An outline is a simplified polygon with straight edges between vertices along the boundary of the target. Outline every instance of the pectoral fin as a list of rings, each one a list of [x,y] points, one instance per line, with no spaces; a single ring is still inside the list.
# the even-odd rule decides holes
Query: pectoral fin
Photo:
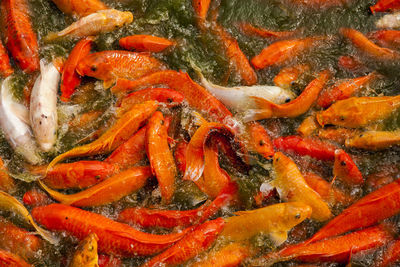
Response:
[[[272,232],[269,234],[271,239],[275,244],[277,246],[281,245],[283,243],[287,240],[288,237],[287,232],[283,231],[278,231],[280,232]]]

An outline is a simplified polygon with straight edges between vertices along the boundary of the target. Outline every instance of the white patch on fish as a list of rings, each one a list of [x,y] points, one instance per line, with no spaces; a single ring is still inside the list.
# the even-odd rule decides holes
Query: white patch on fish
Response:
[[[254,97],[262,98],[276,104],[282,104],[291,101],[295,97],[293,93],[280,87],[275,86],[261,85],[249,86],[227,87],[220,86],[212,83],[204,78],[202,74],[198,72],[198,74],[204,87],[219,100],[225,105],[229,108],[239,111],[245,111],[249,109],[257,109],[259,108],[253,98]]]
[[[60,74],[56,68],[52,63],[46,65],[42,59],[40,63],[41,69],[41,74],[37,79],[32,90],[30,104],[30,115],[31,125],[36,139],[41,149],[46,152],[52,149],[56,141],[57,121],[57,92],[60,79]]]
[[[379,19],[376,23],[376,27],[381,28],[399,28],[400,26],[400,12],[396,12],[398,13],[388,14]]]
[[[32,135],[29,125],[20,119],[23,115],[14,113],[16,109],[21,113],[28,114],[28,110],[22,105],[16,102],[11,91],[11,76],[2,82],[0,96],[0,126],[7,140],[15,151],[23,156],[30,163],[35,165],[40,163],[41,159],[38,153],[38,149]]]

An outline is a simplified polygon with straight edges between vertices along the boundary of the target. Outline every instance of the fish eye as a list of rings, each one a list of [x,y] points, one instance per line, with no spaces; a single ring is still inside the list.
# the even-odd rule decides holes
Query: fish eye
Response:
[[[342,161],[340,162],[341,166],[346,166],[346,162],[344,161]]]
[[[96,65],[92,65],[91,67],[91,71],[96,72],[97,70],[97,66]]]
[[[300,219],[301,215],[300,214],[296,214],[295,217],[295,219]]]

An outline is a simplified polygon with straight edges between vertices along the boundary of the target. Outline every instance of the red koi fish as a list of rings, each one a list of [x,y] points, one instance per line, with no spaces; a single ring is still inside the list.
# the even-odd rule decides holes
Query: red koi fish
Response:
[[[22,200],[25,205],[33,207],[42,206],[50,204],[52,201],[48,196],[47,194],[42,191],[37,190],[33,189],[33,190],[26,191],[23,196]]]
[[[0,265],[3,266],[23,267],[32,267],[34,266],[29,264],[18,256],[10,252],[4,250],[0,250]]]
[[[292,36],[296,34],[296,32],[294,31],[273,31],[261,28],[256,27],[249,23],[243,22],[238,25],[240,29],[243,33],[247,35],[260,37],[265,38],[273,38],[278,39],[287,38]]]
[[[253,58],[251,62],[256,69],[261,69],[272,66],[277,66],[281,65],[315,47],[319,42],[327,39],[327,37],[308,37],[310,38],[288,40],[280,41],[274,43],[263,49],[261,53]]]
[[[92,37],[87,37],[79,41],[72,50],[67,60],[64,65],[63,71],[62,72],[60,89],[62,93],[60,97],[62,101],[67,102],[69,101],[77,86],[79,86],[81,79],[77,73],[76,68],[80,60],[88,56],[92,47],[94,38]]]
[[[136,90],[142,88],[159,85],[166,85],[170,88],[184,95],[185,98],[189,105],[199,111],[205,113],[221,122],[225,121],[232,117],[232,113],[217,99],[203,87],[193,81],[187,73],[172,71],[174,70],[167,70],[165,71],[157,72],[143,77],[133,81],[122,79],[117,80],[116,85],[111,89],[113,93],[117,93]]]
[[[400,240],[395,240],[395,241],[391,243],[385,251],[383,255],[381,260],[378,260],[376,264],[373,266],[378,267],[384,267],[392,265],[400,259]]]
[[[321,107],[326,108],[336,101],[346,99],[352,96],[361,90],[367,84],[373,80],[378,76],[373,72],[368,75],[348,80],[343,81],[335,86],[323,91],[318,98],[317,104]]]
[[[400,31],[398,30],[380,30],[371,33],[367,36],[375,40],[381,45],[386,47],[395,48],[395,49],[400,47]]]
[[[251,66],[249,61],[245,55],[240,48],[236,40],[220,25],[217,24],[213,26],[214,32],[220,39],[223,46],[225,50],[226,55],[229,61],[234,67],[236,71],[246,85],[253,85],[257,83],[257,74]]]
[[[165,228],[184,227],[188,227],[203,222],[212,216],[222,208],[230,204],[236,200],[236,194],[238,189],[236,183],[229,183],[227,187],[223,189],[219,195],[210,203],[206,203],[196,209],[183,211],[175,210],[159,210],[143,208],[129,208],[122,211],[118,217],[118,221],[146,228],[151,227],[161,227]]]
[[[161,52],[167,48],[174,45],[176,43],[174,42],[164,38],[148,35],[133,35],[131,36],[125,37],[119,40],[119,45],[123,48],[127,50],[135,50],[139,52]]]
[[[339,32],[353,44],[353,45],[367,56],[379,61],[395,61],[400,59],[400,53],[396,51],[378,46],[370,40],[362,33],[356,30],[348,28],[341,28]]]
[[[346,209],[318,231],[316,234],[306,241],[307,244],[345,233],[349,231],[366,227],[373,225],[398,213],[400,209],[400,181],[397,180],[367,195]]]
[[[381,12],[385,12],[389,10],[393,10],[392,11],[400,9],[400,2],[396,0],[378,0],[378,2],[374,5],[370,7],[370,9],[372,13]]]
[[[37,207],[32,210],[32,215],[36,221],[43,225],[50,230],[57,231],[65,231],[81,240],[87,237],[90,233],[94,233],[99,237],[98,246],[99,251],[107,254],[124,256],[128,257],[153,255],[162,251],[169,247],[187,234],[192,231],[192,228],[186,229],[179,233],[163,235],[157,235],[141,232],[125,224],[119,223],[98,214],[61,204],[52,204],[47,206]]]
[[[182,264],[186,262],[200,253],[208,249],[214,242],[223,228],[225,224],[224,219],[220,218],[214,220],[203,223],[205,224],[200,225],[193,230],[193,232],[189,233],[174,245],[145,263],[142,267],[154,267],[163,265],[168,266],[173,266]]]
[[[3,45],[1,41],[0,42],[0,76],[4,78],[7,77],[13,73],[14,71],[10,64],[10,60],[6,50]]]
[[[146,133],[146,148],[152,171],[156,175],[161,193],[162,199],[165,203],[169,203],[172,199],[175,189],[175,181],[177,174],[177,170],[173,156],[168,144],[168,137],[167,128],[164,122],[164,118],[162,113],[157,110],[149,120]]]
[[[104,81],[104,87],[108,88],[114,84],[118,78],[130,79],[131,80],[137,79],[149,74],[162,70],[164,67],[162,63],[158,60],[145,53],[139,53],[127,51],[120,51],[116,50],[114,51],[104,51],[93,53],[80,60],[76,68],[77,73],[83,76],[90,76]]]
[[[309,244],[298,244],[291,246],[285,248],[276,253],[272,253],[268,255],[258,263],[267,263],[285,261],[292,259],[296,259],[300,261],[309,262],[332,262],[346,263],[352,254],[369,249],[377,248],[392,240],[392,236],[380,226],[375,226],[345,235],[324,240]]]
[[[1,10],[2,24],[5,28],[3,32],[7,47],[14,59],[22,70],[28,73],[32,73],[39,70],[39,62],[38,45],[36,33],[33,30],[29,14],[28,3],[24,0],[3,0],[1,3]]]
[[[338,60],[338,66],[342,68],[343,69],[353,72],[361,72],[366,70],[366,68],[357,58],[350,56],[340,56]]]
[[[186,154],[188,143],[185,141],[180,141],[176,146],[175,148],[174,155],[176,163],[178,170],[182,173],[184,173],[186,168]]]

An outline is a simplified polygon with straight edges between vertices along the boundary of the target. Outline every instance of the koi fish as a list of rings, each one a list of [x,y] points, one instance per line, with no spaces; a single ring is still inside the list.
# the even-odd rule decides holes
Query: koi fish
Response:
[[[59,164],[54,167],[46,173],[47,166],[35,167],[31,169],[31,173],[41,175],[45,184],[56,189],[61,189],[86,188],[97,184],[119,171],[119,166],[108,162],[94,161],[78,161],[78,162]]]
[[[301,115],[307,112],[317,100],[319,94],[322,90],[328,81],[330,75],[328,71],[324,71],[319,74],[317,78],[310,82],[300,95],[295,99],[287,103],[279,105],[265,99],[257,97],[253,97],[253,99],[259,107],[259,109],[251,109],[247,110],[244,114],[244,121],[258,120],[270,118],[277,118],[286,117],[293,118]]]
[[[131,12],[127,11],[120,11],[113,9],[107,9],[101,10],[86,16],[73,23],[62,31],[55,33],[50,33],[44,38],[46,42],[50,42],[62,37],[77,38],[81,38],[89,36],[94,36],[103,33],[111,32],[117,28],[123,27],[126,24],[130,24],[133,20],[133,16]]]
[[[99,254],[101,255],[98,255],[98,261],[99,267],[118,267],[122,266],[122,260],[119,258],[112,255],[111,256],[103,254]]]
[[[76,69],[77,73],[83,76],[90,76],[104,81],[104,87],[108,88],[115,83],[118,78],[123,78],[131,80],[137,79],[149,74],[162,70],[164,68],[161,62],[147,54],[127,51],[112,50],[110,51],[103,51],[91,54],[80,61]]]
[[[1,2],[1,13],[4,37],[6,46],[17,63],[22,70],[28,73],[33,73],[39,69],[39,58],[37,37],[33,29],[29,15],[29,10],[27,0],[5,0]]]
[[[275,85],[282,88],[287,89],[291,88],[293,82],[294,82],[304,73],[310,70],[310,69],[309,65],[296,65],[294,66],[282,68],[280,72],[275,76],[273,81]]]
[[[127,140],[128,140],[131,135],[137,131],[143,121],[144,121],[154,113],[157,108],[157,104],[153,101],[148,101],[144,103],[135,105],[115,122],[115,124],[96,140],[94,142],[78,147],[76,147],[64,153],[59,155],[50,162],[47,169],[49,171],[57,163],[67,158],[92,155],[96,155],[102,153],[108,153],[112,151]]]
[[[318,43],[322,41],[327,39],[327,37],[312,37],[301,39],[296,39],[280,41],[274,43],[270,45],[263,49],[261,53],[252,58],[251,62],[253,66],[257,69],[261,69],[272,66],[278,66],[283,64],[291,60],[295,57],[300,55],[317,46]]]
[[[119,223],[101,215],[70,206],[59,204],[52,204],[47,206],[37,207],[32,210],[32,216],[41,224],[53,231],[65,231],[81,240],[88,236],[91,232],[99,236],[98,245],[99,251],[107,254],[118,255],[129,257],[138,256],[146,256],[158,253],[166,249],[186,235],[187,233],[192,231],[191,227],[178,233],[163,235],[157,235],[141,232],[125,224]]]
[[[251,122],[247,124],[246,125],[246,131],[248,135],[246,138],[249,146],[249,150],[256,152],[261,155],[265,158],[269,159],[273,157],[274,151],[273,144],[271,138],[263,126],[256,122]]]
[[[47,66],[42,59],[40,62],[41,69],[41,73],[37,79],[32,90],[30,101],[30,119],[33,132],[41,150],[47,152],[51,150],[56,141],[57,123],[58,125],[57,112],[57,98],[58,86],[60,79],[60,74],[51,62]]]
[[[42,206],[50,204],[52,202],[50,198],[47,195],[47,194],[42,191],[41,191],[34,189],[33,190],[29,190],[24,193],[22,200],[22,202],[26,205],[31,207]]]
[[[323,108],[327,108],[333,103],[339,100],[343,100],[348,98],[352,96],[361,91],[362,88],[365,88],[366,85],[372,81],[378,76],[373,72],[367,75],[349,80],[341,81],[336,85],[323,91],[318,98],[317,105]]]
[[[258,264],[266,264],[262,266],[269,266],[273,263],[295,259],[305,262],[332,262],[346,263],[349,259],[350,255],[362,251],[369,249],[377,248],[384,245],[388,242],[393,239],[389,233],[380,226],[375,226],[345,235],[315,242],[314,243],[300,244],[289,246],[275,253],[274,252],[268,255],[264,258],[258,261]]]
[[[175,189],[175,180],[177,175],[177,171],[173,156],[168,144],[168,136],[167,129],[164,124],[164,118],[162,112],[156,111],[148,121],[146,135],[146,149],[152,171],[155,175],[158,181],[162,199],[165,203],[169,203],[172,199]]]
[[[392,146],[400,144],[400,131],[367,131],[346,140],[346,147],[350,147],[355,148],[371,150],[377,150],[389,148]]]
[[[308,205],[312,208],[312,213],[311,218],[320,221],[325,221],[331,218],[332,216],[331,212],[328,206],[317,193],[308,186],[304,178],[295,163],[289,158],[280,152],[276,152],[274,156],[273,164],[276,174],[276,178],[272,181],[271,185],[277,188],[278,192],[282,199],[289,201],[296,201],[304,203]]]
[[[53,198],[63,204],[80,207],[99,206],[111,203],[117,201],[123,197],[141,189],[145,184],[147,180],[151,177],[151,173],[149,167],[134,167],[132,168],[117,174],[83,191],[70,195],[66,195],[58,192],[47,187],[44,183],[39,180],[39,183],[44,190]]]
[[[339,101],[336,102],[330,106],[327,110],[317,113],[317,121],[321,126],[330,125],[334,125],[349,128],[357,128],[364,127],[382,120],[388,117],[400,107],[400,96],[385,96],[381,97],[354,97]]]
[[[1,249],[7,250],[17,254],[25,260],[29,260],[33,258],[38,251],[42,249],[42,240],[38,237],[29,232],[24,229],[18,227],[9,221],[1,217],[0,218],[0,245]]]
[[[172,71],[174,70],[167,70],[165,71],[157,72],[132,81],[121,79],[117,80],[116,85],[110,89],[114,93],[120,93],[162,84],[162,85],[166,85],[170,88],[183,94],[189,105],[195,109],[216,119],[221,122],[224,122],[232,118],[232,113],[216,98],[203,87],[193,81],[187,73]]]
[[[296,131],[302,136],[304,137],[308,137],[310,136],[319,129],[319,126],[317,121],[316,120],[315,115],[311,115],[306,118],[303,121],[297,129]]]
[[[359,133],[357,130],[344,128],[329,128],[325,129],[319,129],[318,131],[318,135],[320,138],[330,140],[340,144],[344,145],[346,140],[347,139],[351,138]]]
[[[340,214],[334,218],[324,226],[313,236],[309,239],[305,241],[307,244],[345,233],[352,230],[371,226],[398,213],[400,209],[399,201],[397,201],[400,195],[400,181],[395,181],[367,195],[356,202],[346,209]]]
[[[338,60],[338,65],[343,69],[353,72],[364,72],[366,71],[366,67],[356,58],[351,56],[340,56]]]
[[[318,175],[313,173],[305,173],[304,178],[307,184],[316,192],[320,195],[322,199],[331,205],[334,205],[338,203],[344,205],[349,204],[352,200],[352,198],[339,189],[335,187],[324,179]]]
[[[64,13],[68,15],[70,15],[74,17],[84,17],[101,10],[109,9],[108,8],[105,4],[98,0],[83,0],[85,1],[77,0],[52,0],[55,5]]]
[[[6,50],[3,45],[1,41],[0,42],[0,76],[5,78],[11,75],[14,71],[10,64],[10,60]]]
[[[4,266],[26,267],[32,267],[34,266],[29,264],[18,256],[10,252],[3,250],[0,249],[0,264]]]
[[[15,188],[15,184],[13,178],[11,178],[6,167],[5,168],[4,163],[2,159],[0,157],[0,190],[7,192],[13,191]]]
[[[371,38],[377,41],[380,45],[393,48],[399,48],[400,46],[400,31],[398,30],[379,30],[374,32],[373,32],[368,35]]]
[[[240,243],[234,242],[210,253],[203,259],[194,263],[191,267],[210,267],[217,266],[221,267],[238,266],[247,258],[252,254],[251,250],[248,245],[245,245]]]
[[[271,205],[263,208],[249,211],[240,211],[235,213],[235,216],[225,219],[226,222],[223,230],[219,236],[238,242],[248,240],[256,235],[260,233],[268,234],[277,246],[283,243],[287,238],[287,233],[295,226],[311,216],[312,216],[312,210],[309,205],[299,202],[291,202],[287,203],[283,203]]]
[[[126,37],[120,39],[119,41],[119,45],[124,49],[129,50],[135,50],[139,52],[153,52],[157,53],[163,51],[169,47],[175,45],[175,42],[171,41],[167,39],[150,35],[134,35]]]
[[[250,36],[255,36],[263,38],[272,38],[279,39],[291,37],[297,33],[294,31],[273,31],[253,26],[252,24],[245,22],[241,22],[238,26],[243,33]]]
[[[392,11],[399,10],[400,8],[400,4],[398,1],[394,0],[379,0],[376,4],[370,7],[370,9],[373,14],[377,12],[385,12],[389,10]]]
[[[98,261],[97,244],[98,238],[96,234],[95,233],[91,233],[84,239],[80,242],[69,266],[72,267],[79,267],[83,266],[92,267],[99,267]]]
[[[28,225],[29,225],[33,226],[37,233],[41,235],[43,239],[47,240],[50,243],[54,245],[58,244],[59,240],[51,234],[51,233],[40,227],[36,224],[28,210],[16,199],[12,196],[2,191],[0,191],[0,206],[2,210],[8,211],[12,212],[16,214]]]
[[[377,28],[399,28],[400,26],[399,12],[395,12],[397,13],[389,14],[388,14],[382,17],[375,23]]]
[[[242,81],[247,85],[253,85],[257,83],[257,75],[253,68],[252,68],[248,59],[242,51],[239,46],[237,42],[221,25],[215,24],[212,28],[214,32],[220,40],[224,48],[227,57],[230,63],[235,69]]]
[[[293,93],[280,87],[275,86],[261,85],[247,86],[229,87],[225,87],[214,84],[209,81],[199,72],[197,72],[201,80],[202,85],[213,95],[225,105],[229,108],[234,109],[240,111],[244,111],[250,108],[256,109],[261,108],[253,98],[258,98],[267,100],[274,103],[279,104],[286,103],[294,98]]]
[[[221,218],[217,218],[217,219],[203,223],[203,224],[198,226],[190,233],[189,233],[175,244],[160,254],[145,263],[142,267],[153,267],[165,265],[166,266],[173,266],[182,264],[193,258],[203,251],[207,250],[214,242],[225,225],[225,221]]]
[[[161,227],[165,228],[184,227],[201,223],[208,219],[220,210],[235,201],[237,190],[237,184],[231,183],[226,187],[221,192],[211,203],[207,202],[198,208],[197,209],[180,211],[181,210],[161,210],[142,208],[129,208],[122,211],[118,217],[118,221],[146,228],[151,227]]]
[[[197,15],[200,22],[204,23],[204,22],[206,19],[208,11],[210,6],[211,0],[192,0],[192,5],[196,14]]]
[[[11,77],[9,77],[3,81],[1,85],[0,108],[0,125],[6,138],[15,151],[20,154],[29,162],[35,165],[40,163],[41,159],[38,153],[38,149],[32,135],[29,125],[29,111],[21,104],[14,101],[11,89]]]
[[[341,28],[339,32],[353,44],[353,45],[367,56],[379,61],[392,61],[400,59],[400,54],[396,51],[378,46],[370,40],[362,33],[356,30],[348,28]]]
[[[147,89],[142,89],[135,92],[131,93],[123,98],[117,110],[117,114],[122,114],[131,108],[133,105],[141,103],[146,101],[153,100],[164,103],[169,107],[173,107],[183,102],[184,96],[180,93],[174,90],[165,88],[145,88]]]
[[[81,78],[79,76],[76,71],[77,66],[79,61],[88,56],[92,47],[94,39],[93,37],[87,37],[87,38],[80,40],[75,46],[72,50],[68,57],[67,61],[65,62],[64,67],[62,73],[60,89],[61,93],[60,97],[62,101],[67,102],[69,101],[77,86],[79,86],[81,82]]]

